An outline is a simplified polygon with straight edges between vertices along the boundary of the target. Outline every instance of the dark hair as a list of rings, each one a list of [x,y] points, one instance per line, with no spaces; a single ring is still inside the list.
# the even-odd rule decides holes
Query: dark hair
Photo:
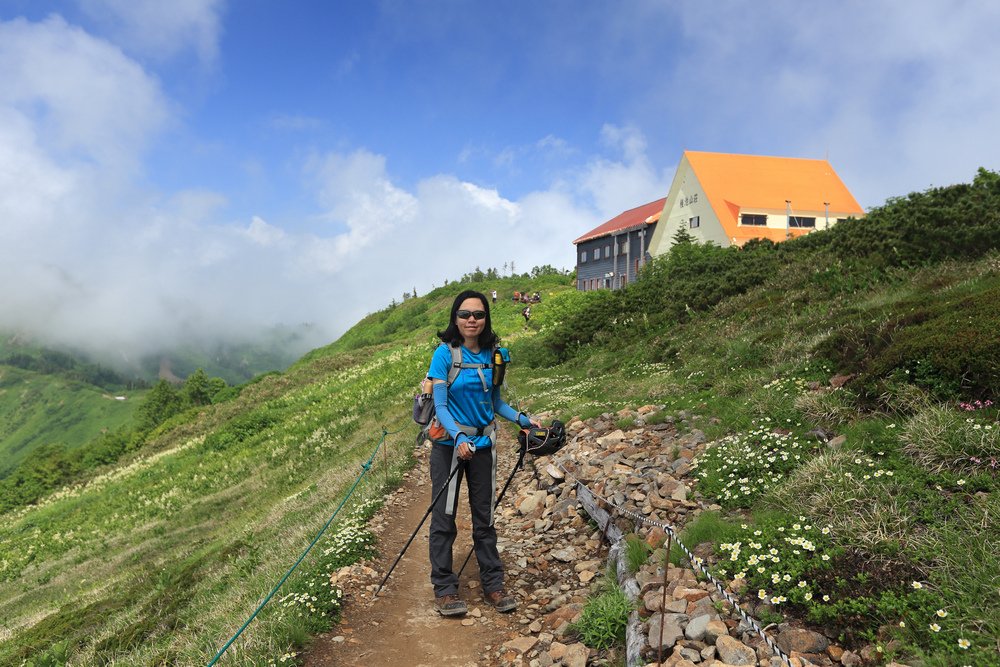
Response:
[[[494,345],[498,344],[500,339],[492,329],[489,301],[482,293],[472,290],[465,290],[456,297],[451,308],[448,326],[444,330],[437,333],[438,337],[445,343],[453,347],[460,347],[464,342],[464,338],[458,328],[456,321],[457,312],[462,304],[466,299],[473,298],[480,300],[486,313],[485,325],[478,338],[480,349],[491,349]]]

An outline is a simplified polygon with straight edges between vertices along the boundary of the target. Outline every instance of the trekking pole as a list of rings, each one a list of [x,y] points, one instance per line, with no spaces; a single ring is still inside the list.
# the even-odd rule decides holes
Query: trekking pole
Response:
[[[435,495],[431,503],[417,527],[413,532],[389,569],[373,595],[373,599],[377,598],[378,594],[384,586],[392,572],[403,556],[438,501],[444,491],[449,487],[450,483],[460,468],[464,466],[466,462],[460,459],[457,464],[450,473],[445,483],[438,491]]]
[[[499,506],[502,499],[514,476],[522,466],[526,453],[526,445],[521,445],[518,459],[506,482],[496,500],[493,506],[493,512]],[[458,573],[459,578],[474,552],[475,546],[470,549]]]

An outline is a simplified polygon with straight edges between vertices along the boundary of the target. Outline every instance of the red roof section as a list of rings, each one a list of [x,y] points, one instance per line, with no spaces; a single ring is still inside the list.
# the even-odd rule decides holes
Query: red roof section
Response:
[[[666,198],[660,199],[626,211],[595,228],[573,241],[575,244],[609,235],[622,230],[656,222],[665,205]]]

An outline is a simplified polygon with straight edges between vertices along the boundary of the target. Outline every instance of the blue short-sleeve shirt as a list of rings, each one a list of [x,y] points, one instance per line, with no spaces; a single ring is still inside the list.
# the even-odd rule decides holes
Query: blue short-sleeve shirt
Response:
[[[457,423],[478,428],[486,426],[494,420],[492,373],[492,368],[475,369],[471,368],[462,368],[448,391],[448,409]],[[434,351],[427,377],[446,381],[452,361],[449,346],[443,343]],[[475,354],[462,345],[461,350],[463,363],[476,364],[490,364],[492,349],[483,349]],[[477,447],[489,447],[491,443],[486,435],[473,438]],[[487,388],[484,392],[483,379]],[[480,378],[480,369],[484,375]]]

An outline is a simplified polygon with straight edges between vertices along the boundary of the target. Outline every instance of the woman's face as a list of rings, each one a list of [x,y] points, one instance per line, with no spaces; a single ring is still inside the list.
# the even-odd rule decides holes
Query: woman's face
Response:
[[[485,315],[486,307],[478,298],[471,297],[462,301],[458,309],[455,322],[460,332],[465,339],[476,338],[484,331],[486,323]],[[481,319],[476,317],[482,315]],[[463,318],[462,315],[469,315]]]

